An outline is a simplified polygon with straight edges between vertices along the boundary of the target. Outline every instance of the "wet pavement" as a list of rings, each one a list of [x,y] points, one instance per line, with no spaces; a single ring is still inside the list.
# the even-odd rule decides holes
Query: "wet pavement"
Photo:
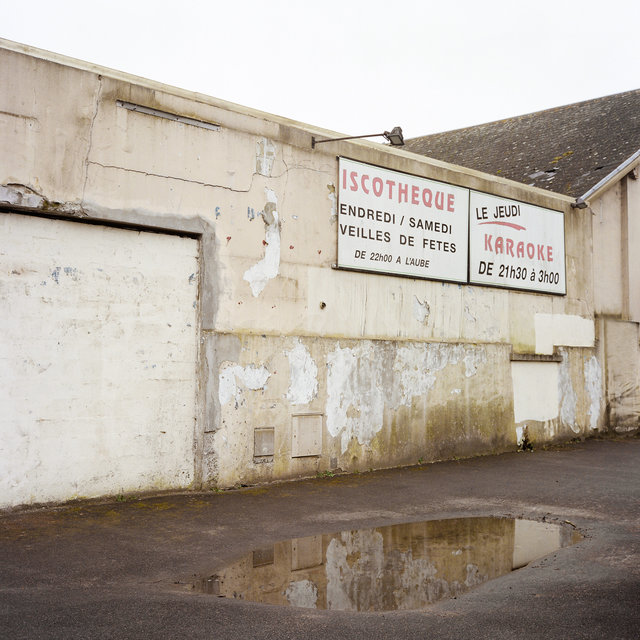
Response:
[[[390,638],[638,638],[640,626],[640,438],[580,442],[553,449],[418,466],[405,469],[323,478],[234,491],[181,494],[0,514],[0,636],[10,638]],[[528,564],[532,533],[556,531],[557,547],[543,547],[542,556]],[[269,594],[262,603],[250,602],[243,593],[256,592]],[[248,580],[256,575],[268,575],[267,588]],[[390,601],[402,604],[386,612],[375,608]],[[418,601],[414,588],[427,594],[427,603]],[[322,605],[340,601],[343,607],[323,609]]]

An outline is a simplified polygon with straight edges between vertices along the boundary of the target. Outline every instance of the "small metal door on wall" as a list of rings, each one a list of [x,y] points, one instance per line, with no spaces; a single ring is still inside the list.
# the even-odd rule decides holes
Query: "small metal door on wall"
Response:
[[[13,213],[0,213],[0,460],[0,507],[135,491],[185,487],[194,481],[194,446],[196,411],[198,332],[198,239]]]

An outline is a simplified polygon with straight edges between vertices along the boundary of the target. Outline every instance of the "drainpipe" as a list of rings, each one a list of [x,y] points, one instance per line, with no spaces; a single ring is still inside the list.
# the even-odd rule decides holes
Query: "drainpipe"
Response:
[[[588,205],[586,201],[589,198],[597,191],[608,182],[615,177],[626,170],[632,163],[640,157],[640,149],[622,163],[602,179],[584,194],[576,199],[576,202],[571,204],[572,208],[586,209]]]

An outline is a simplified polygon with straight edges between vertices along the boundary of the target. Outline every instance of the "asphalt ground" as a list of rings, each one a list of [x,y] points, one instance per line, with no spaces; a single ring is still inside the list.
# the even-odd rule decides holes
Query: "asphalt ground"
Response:
[[[0,513],[0,638],[328,638],[332,640],[363,638],[560,638],[637,639],[640,635],[640,438],[594,440],[548,449],[424,465],[402,469],[329,477],[221,492],[175,494]],[[584,536],[581,541],[457,597],[418,610],[377,613],[358,613],[256,604],[195,592],[190,586],[195,576],[214,571],[250,551],[282,540],[343,530],[466,516],[506,516],[573,524]]]

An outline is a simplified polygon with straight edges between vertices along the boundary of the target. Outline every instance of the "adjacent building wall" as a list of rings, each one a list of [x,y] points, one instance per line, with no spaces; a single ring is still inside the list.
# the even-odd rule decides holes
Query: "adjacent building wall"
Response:
[[[607,418],[608,425],[617,432],[636,431],[640,425],[640,254],[640,184],[637,167],[619,181],[591,204],[594,249],[593,254],[593,266],[595,275],[595,311],[599,319],[600,354],[607,373],[604,377]]]
[[[594,278],[591,219],[563,197],[370,142],[330,143],[311,149],[311,137],[330,133],[220,101],[4,43],[0,53],[0,83],[7,88],[0,98],[0,203],[5,211],[55,216],[85,224],[88,220],[199,237],[198,349],[191,358],[198,386],[191,402],[196,427],[190,457],[195,473],[184,485],[230,485],[309,475],[338,468],[355,471],[515,449],[525,435],[536,444],[587,435],[606,426],[602,352],[595,345]],[[565,212],[567,296],[549,295],[337,270],[337,160],[340,156]],[[61,417],[48,409],[23,426],[22,437],[27,444],[38,438],[35,420]],[[4,474],[13,473],[10,457],[3,450]],[[9,491],[4,504],[24,502]],[[53,456],[50,465],[64,470],[64,461]],[[151,478],[143,489],[163,486]],[[22,381],[25,387],[35,384],[33,376]],[[73,497],[63,491],[52,500]],[[120,491],[115,483],[104,492]],[[169,271],[176,265],[167,254]],[[0,270],[8,267],[0,255]]]

